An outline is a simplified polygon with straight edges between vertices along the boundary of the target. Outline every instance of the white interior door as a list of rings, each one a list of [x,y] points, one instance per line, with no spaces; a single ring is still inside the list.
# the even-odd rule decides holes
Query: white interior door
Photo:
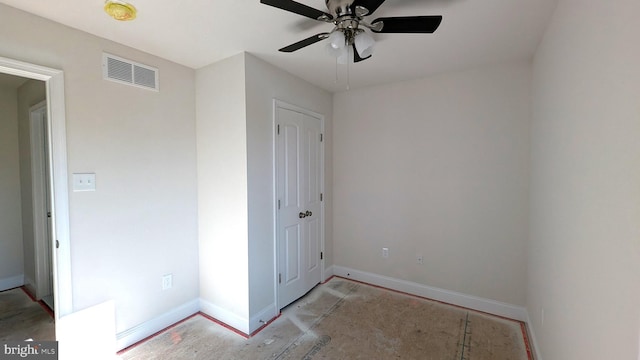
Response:
[[[48,125],[46,101],[30,107],[30,127],[32,178],[32,189],[34,229],[34,242],[36,273],[36,298],[45,302],[50,308],[54,309],[53,296],[53,275],[52,262],[53,252],[52,247],[53,243],[51,234],[52,230],[51,216],[50,175],[48,132]]]
[[[321,119],[302,112],[277,106],[276,111],[277,140],[276,145],[277,162],[276,160],[278,212],[277,216],[278,280],[278,301],[280,308],[284,307],[305,294],[321,281],[322,229],[323,225],[321,197],[322,187],[322,178]]]

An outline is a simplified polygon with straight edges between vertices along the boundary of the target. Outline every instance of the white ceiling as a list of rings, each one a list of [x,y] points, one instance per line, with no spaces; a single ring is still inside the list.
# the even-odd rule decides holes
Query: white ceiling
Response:
[[[272,64],[330,91],[346,90],[347,68],[340,65],[336,84],[336,60],[326,53],[322,41],[291,54],[281,53],[276,50],[315,34],[331,30],[331,24],[319,22],[262,4],[257,0],[195,0],[181,1],[153,0],[129,0],[138,10],[138,18],[131,22],[118,22],[108,17],[103,11],[104,0],[0,0],[0,2],[41,16],[107,39],[127,45],[196,69],[244,51],[251,53]],[[480,65],[532,58],[558,0],[387,0],[369,19],[386,16],[443,15],[444,19],[439,29],[433,34],[373,34],[377,41],[375,52],[372,58],[357,64],[351,64],[349,71],[350,88],[355,88],[428,76],[434,74],[465,69]],[[326,9],[323,0],[297,0],[302,3],[322,10]]]

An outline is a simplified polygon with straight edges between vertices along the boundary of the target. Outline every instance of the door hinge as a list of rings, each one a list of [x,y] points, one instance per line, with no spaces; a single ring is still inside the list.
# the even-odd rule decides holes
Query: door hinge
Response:
[[[280,126],[278,123],[277,128],[277,133],[279,136],[280,132]]]
[[[60,245],[58,240],[56,240],[56,249],[58,249]]]
[[[278,282],[279,284],[282,283],[282,275],[280,272],[278,275]]]
[[[51,218],[51,212],[47,212],[47,217],[50,218]]]
[[[320,259],[323,260],[323,252],[320,252]]]
[[[281,209],[281,200],[278,200],[278,209]]]
[[[323,201],[323,193],[321,193],[320,196],[320,201]]]
[[[323,142],[323,135],[321,132],[320,137],[320,142]]]

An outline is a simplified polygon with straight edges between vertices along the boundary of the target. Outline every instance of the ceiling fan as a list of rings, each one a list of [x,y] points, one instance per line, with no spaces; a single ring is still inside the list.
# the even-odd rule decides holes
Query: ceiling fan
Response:
[[[280,49],[281,52],[293,52],[325,39],[329,39],[328,51],[338,58],[338,62],[347,63],[349,54],[349,48],[353,47],[354,62],[360,62],[371,57],[375,41],[371,35],[365,31],[365,27],[375,33],[433,33],[439,26],[442,20],[442,16],[381,17],[370,22],[364,21],[365,17],[371,15],[383,4],[385,0],[325,0],[328,12],[324,12],[292,0],[261,0],[261,3],[304,16],[315,20],[335,24],[334,29],[330,32],[320,33]]]

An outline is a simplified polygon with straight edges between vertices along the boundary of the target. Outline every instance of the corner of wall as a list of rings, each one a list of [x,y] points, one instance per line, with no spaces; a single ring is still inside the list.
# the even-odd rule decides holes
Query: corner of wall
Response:
[[[195,299],[178,307],[134,327],[116,334],[116,342],[117,350],[121,350],[149,337],[168,327],[181,321],[196,313],[200,310],[200,304],[199,300]]]
[[[248,336],[251,332],[249,319],[243,316],[238,315],[227,309],[219,306],[206,300],[201,298],[199,302],[200,311],[206,315],[213,318],[238,331]]]
[[[535,333],[528,310],[526,310],[526,318],[525,322],[527,334],[529,340],[529,344],[535,360],[542,360],[541,352],[540,352],[537,340]]]

